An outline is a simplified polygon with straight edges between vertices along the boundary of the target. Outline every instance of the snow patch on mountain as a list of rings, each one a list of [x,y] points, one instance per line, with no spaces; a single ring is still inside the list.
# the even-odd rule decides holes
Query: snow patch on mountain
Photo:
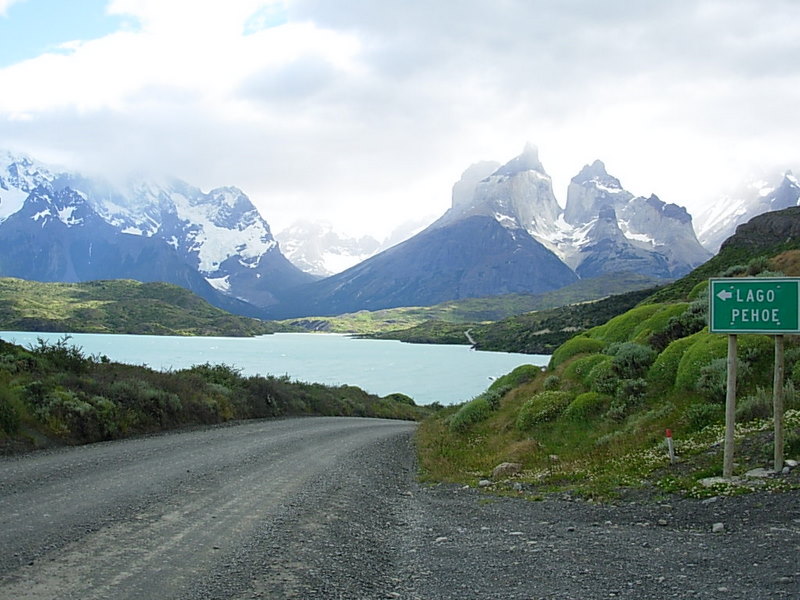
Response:
[[[756,178],[727,192],[698,216],[696,220],[698,237],[703,245],[712,252],[716,252],[724,240],[732,235],[738,226],[763,213],[798,205],[800,201],[800,184],[790,170],[780,176],[779,184],[775,185],[778,176],[771,179],[762,177]]]
[[[196,253],[200,272],[208,274],[215,273],[223,262],[236,255],[240,264],[248,268],[257,268],[262,256],[277,246],[263,220],[250,213],[255,211],[254,206],[243,207],[243,214],[231,223],[231,209],[241,205],[243,193],[228,189],[213,191],[205,197],[189,197],[179,192],[173,192],[170,196],[179,220],[192,224],[186,235],[187,250]],[[201,201],[211,197],[211,202]]]

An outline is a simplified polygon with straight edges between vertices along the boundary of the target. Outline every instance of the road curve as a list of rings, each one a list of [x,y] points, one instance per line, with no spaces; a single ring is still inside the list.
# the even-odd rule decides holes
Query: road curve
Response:
[[[292,553],[288,563],[286,550],[336,519],[337,503],[354,488],[369,494],[372,471],[395,472],[399,465],[388,465],[396,453],[390,452],[381,460],[383,445],[408,444],[414,423],[373,419],[341,418],[311,418],[257,422],[100,444],[0,460],[0,599],[110,599],[258,597],[301,597],[309,591],[296,586],[298,572],[307,578],[311,566],[297,562],[300,551]],[[354,569],[353,584],[362,590],[379,588],[381,564],[366,572],[381,556],[372,552]],[[413,460],[396,474],[407,481]],[[331,550],[331,561],[336,563],[336,549]],[[358,531],[347,532],[357,539]]]
[[[174,599],[179,600],[309,599],[496,600],[655,600],[695,598],[705,600],[800,599],[800,490],[694,500],[634,489],[625,501],[600,505],[550,494],[538,501],[488,495],[475,487],[419,484],[411,439],[413,423],[368,419],[312,418],[249,423],[96,445],[0,460],[0,600]]]

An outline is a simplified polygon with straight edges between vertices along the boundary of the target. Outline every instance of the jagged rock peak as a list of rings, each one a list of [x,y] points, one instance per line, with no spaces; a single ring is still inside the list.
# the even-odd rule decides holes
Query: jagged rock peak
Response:
[[[511,176],[526,171],[535,171],[546,176],[546,172],[538,156],[538,147],[531,143],[529,141],[520,155],[511,160],[496,171],[495,175]]]
[[[681,223],[691,223],[692,217],[685,208],[673,203],[666,203],[658,198],[656,194],[652,194],[646,199],[646,203],[667,218],[673,219]]]
[[[454,184],[452,190],[452,208],[468,206],[472,203],[474,195],[475,187],[479,182],[493,174],[500,166],[499,162],[491,161],[481,161],[473,164],[464,171],[459,181]]]
[[[599,160],[595,160],[591,165],[585,165],[582,169],[571,181],[574,183],[581,185],[588,183],[594,183],[601,187],[614,190],[622,190],[621,182],[613,176],[609,175],[603,162]]]

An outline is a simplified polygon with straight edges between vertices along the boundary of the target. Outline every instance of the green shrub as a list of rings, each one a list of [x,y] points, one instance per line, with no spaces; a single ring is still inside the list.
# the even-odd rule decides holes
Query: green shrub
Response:
[[[535,365],[520,365],[509,373],[497,378],[489,387],[489,391],[493,391],[505,387],[517,387],[527,382],[532,380],[542,372],[542,368]]]
[[[619,379],[612,365],[612,358],[608,357],[606,361],[598,362],[591,370],[588,376],[590,383],[591,390],[602,394],[611,395],[615,395],[619,383]]]
[[[691,306],[687,303],[670,304],[662,305],[661,308],[635,327],[630,340],[642,344],[649,344],[649,339],[654,335],[663,332],[669,325],[672,320],[678,318]]]
[[[737,399],[736,412],[736,420],[743,422],[760,419],[767,419],[773,416],[773,398],[772,391],[761,387],[757,387],[755,393]]]
[[[747,421],[761,419],[768,419],[773,418],[774,410],[774,400],[772,390],[770,389],[758,386],[753,394],[749,394],[737,400],[736,413],[736,419],[739,421]],[[784,383],[783,392],[783,399],[784,411],[798,407],[798,398],[793,381],[788,381]]]
[[[725,336],[717,335],[699,335],[693,336],[693,342],[690,347],[686,349],[679,363],[674,385],[677,390],[694,391],[702,369],[716,359],[727,357],[727,342]]]
[[[84,356],[82,349],[68,343],[71,336],[65,335],[54,343],[48,342],[42,338],[37,338],[37,345],[30,348],[30,352],[35,356],[39,357],[49,364],[54,370],[62,370],[74,373],[83,373],[87,372],[92,362],[92,360]]]
[[[518,429],[525,431],[531,429],[534,425],[554,419],[569,405],[572,400],[572,395],[566,392],[560,391],[545,391],[535,395],[526,401],[521,408],[517,416],[516,425]]]
[[[512,389],[510,386],[504,386],[494,389],[489,389],[481,395],[487,402],[492,410],[497,410],[500,406],[500,402],[503,396]]]
[[[579,354],[585,354],[601,352],[605,348],[605,343],[598,339],[589,338],[584,335],[580,335],[572,338],[560,346],[554,351],[550,361],[550,368],[554,368],[570,358]]]
[[[699,431],[708,426],[724,422],[724,406],[718,404],[702,403],[698,403],[690,406],[686,411],[685,416],[689,430],[694,432]]]
[[[670,389],[674,386],[679,364],[685,352],[696,340],[694,336],[678,339],[670,343],[657,357],[649,369],[647,376],[648,382],[652,385]]]
[[[587,333],[590,338],[601,340],[608,344],[616,342],[622,342],[629,341],[637,327],[661,309],[663,305],[657,304],[649,304],[636,307],[624,313],[613,318],[603,325],[593,328]]]
[[[591,354],[591,355],[580,357],[572,361],[565,369],[563,373],[563,378],[575,381],[587,386],[590,384],[589,374],[594,366],[601,362],[608,362],[612,359],[608,356],[603,354]]]
[[[770,271],[769,258],[765,256],[761,256],[753,259],[748,263],[746,273],[749,276],[755,276]]]
[[[212,365],[208,363],[195,365],[190,368],[185,370],[185,372],[198,374],[207,382],[225,386],[229,388],[234,388],[240,385],[243,379],[241,376],[241,369],[224,364],[218,364]]]
[[[740,277],[745,275],[747,271],[747,265],[732,265],[726,269],[726,270],[719,274],[719,277]]]
[[[411,406],[416,406],[415,401],[410,397],[404,394],[400,393],[393,393],[384,397],[390,401],[408,405]]]
[[[613,343],[606,351],[612,358],[612,367],[619,378],[632,378],[640,376],[654,361],[657,355],[653,349],[647,346],[633,342]]]
[[[492,411],[490,404],[483,396],[479,396],[464,404],[450,419],[449,427],[452,432],[460,433],[465,431],[475,424],[488,418]]]
[[[563,415],[566,418],[573,421],[587,421],[602,414],[608,407],[610,400],[609,396],[595,392],[587,392],[578,395],[565,409]]]
[[[712,402],[721,403],[725,401],[727,393],[727,358],[719,358],[713,360],[708,364],[702,367],[696,385],[696,389],[708,400]],[[737,374],[742,370],[739,367]]]
[[[561,381],[557,375],[551,375],[546,377],[542,385],[544,390],[551,391],[559,389]]]
[[[641,378],[627,379],[620,380],[616,390],[615,396],[605,415],[610,419],[616,421],[622,421],[640,404],[645,395],[647,388],[647,384],[645,380]]]
[[[687,297],[691,302],[700,298],[705,294],[706,305],[708,304],[707,299],[709,288],[709,284],[707,279],[696,284],[688,294]]]
[[[708,301],[707,291],[690,304],[681,312],[670,317],[665,326],[659,330],[654,330],[647,340],[648,344],[658,351],[663,351],[671,342],[697,333],[707,326],[708,316]]]
[[[144,380],[136,379],[115,382],[110,387],[111,400],[132,412],[137,418],[138,424],[147,429],[177,424],[183,407],[180,397],[176,394],[154,387]],[[197,404],[194,406],[207,409],[201,412],[201,422],[215,422],[214,417],[210,421],[202,413],[210,409],[213,413],[217,413],[217,402],[206,402],[205,406]]]
[[[0,386],[0,428],[6,435],[14,435],[19,430],[21,418],[16,405],[15,399],[10,389],[5,386]]]

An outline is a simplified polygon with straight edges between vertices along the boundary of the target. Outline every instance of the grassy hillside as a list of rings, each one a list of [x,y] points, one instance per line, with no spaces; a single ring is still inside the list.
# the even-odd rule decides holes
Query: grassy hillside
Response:
[[[705,488],[699,480],[722,472],[722,444],[724,418],[726,337],[707,333],[707,282],[693,274],[645,302],[565,342],[554,351],[548,368],[522,367],[495,382],[487,392],[459,406],[449,408],[423,424],[419,437],[421,463],[427,478],[474,483],[490,475],[495,466],[504,462],[518,463],[521,473],[510,482],[497,484],[499,489],[523,489],[532,494],[564,488],[589,496],[611,497],[624,486],[646,486],[658,493],[680,491],[697,496],[731,493],[742,489],[724,484]],[[773,343],[767,335],[740,336],[737,418],[737,473],[771,464],[771,394]],[[800,381],[800,340],[788,336],[786,344],[786,458],[800,459]],[[722,273],[703,268],[705,275],[772,274],[782,268],[787,275],[797,275],[800,253],[790,250],[768,260],[762,255],[738,266],[723,257],[716,262]],[[680,461],[670,464],[665,443],[665,429],[672,430]],[[762,487],[781,488],[799,484],[800,476],[760,481]]]
[[[440,321],[429,321],[408,329],[370,336],[416,343],[433,343],[466,344],[471,337],[475,342],[474,346],[480,350],[540,354],[550,354],[561,344],[578,333],[605,322],[610,318],[634,306],[652,294],[651,290],[640,290],[612,296],[599,300],[579,303],[548,310],[539,310],[508,318],[492,323],[448,323]]]
[[[318,317],[280,321],[282,325],[302,328],[306,330],[340,333],[351,333],[407,341],[421,341],[419,334],[425,335],[424,341],[434,343],[466,343],[463,324],[469,325],[499,320],[533,311],[543,311],[570,304],[585,302],[630,291],[650,288],[663,281],[631,273],[624,273],[579,281],[560,289],[545,293],[532,295],[516,294],[452,301],[429,307],[409,307],[360,312],[330,317]],[[408,338],[398,337],[395,332],[410,330]],[[387,332],[392,332],[392,336],[382,336]]]
[[[162,372],[143,367],[110,362],[106,357],[90,357],[64,339],[50,345],[41,340],[37,346],[27,349],[0,340],[0,453],[61,444],[79,444],[189,426],[214,424],[239,419],[279,417],[293,415],[336,415],[418,419],[429,413],[431,409],[416,406],[411,399],[401,394],[379,397],[352,386],[335,387],[292,381],[285,377],[243,377],[233,366],[204,364],[177,371]]]
[[[204,300],[181,287],[164,283],[145,283],[129,280],[115,280],[80,283],[44,283],[11,278],[0,278],[0,330],[35,331],[173,335],[208,335],[247,336],[274,333],[276,325],[254,319],[232,315],[209,304]]]

